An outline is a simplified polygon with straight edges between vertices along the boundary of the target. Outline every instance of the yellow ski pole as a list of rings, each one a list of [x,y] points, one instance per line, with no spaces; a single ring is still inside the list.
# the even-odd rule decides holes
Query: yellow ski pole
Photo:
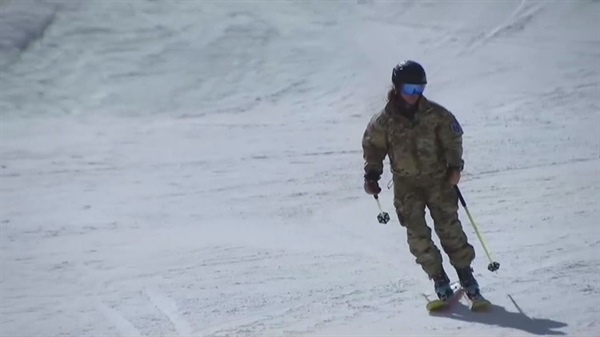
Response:
[[[498,270],[500,266],[500,264],[492,259],[484,240],[478,229],[478,228],[471,215],[468,209],[465,199],[464,199],[460,190],[456,185],[455,189],[458,195],[460,201],[475,231],[475,232],[479,239],[490,262],[488,266],[488,270],[494,272]]]

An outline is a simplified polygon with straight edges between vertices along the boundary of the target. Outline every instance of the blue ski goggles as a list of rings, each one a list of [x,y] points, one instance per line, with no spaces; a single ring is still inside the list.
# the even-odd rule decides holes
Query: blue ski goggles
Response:
[[[402,93],[409,96],[420,95],[424,92],[425,88],[425,84],[403,84],[401,89]]]

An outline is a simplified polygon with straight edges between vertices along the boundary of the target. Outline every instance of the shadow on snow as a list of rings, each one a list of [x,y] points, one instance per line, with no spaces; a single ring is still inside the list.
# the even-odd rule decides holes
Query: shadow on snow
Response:
[[[452,306],[450,310],[442,313],[432,314],[435,316],[442,317],[464,321],[520,330],[536,335],[567,335],[564,333],[555,329],[566,327],[567,323],[551,320],[552,319],[531,318],[524,313],[511,295],[508,295],[518,312],[512,312],[507,310],[501,306],[493,304],[489,311],[479,313],[470,311],[468,307],[462,303],[458,303]]]

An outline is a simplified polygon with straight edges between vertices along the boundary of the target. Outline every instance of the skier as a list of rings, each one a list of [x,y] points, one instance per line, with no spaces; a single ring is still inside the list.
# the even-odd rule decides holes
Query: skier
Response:
[[[469,243],[458,217],[458,197],[454,187],[459,183],[464,165],[462,143],[463,130],[453,114],[439,104],[427,99],[423,94],[427,82],[425,70],[418,62],[407,60],[396,66],[391,73],[393,86],[389,91],[385,108],[374,116],[367,125],[362,140],[364,167],[364,190],[372,196],[381,192],[378,182],[383,172],[383,159],[389,157],[394,186],[394,204],[401,226],[405,227],[410,251],[420,266],[434,283],[435,292],[442,301],[453,295],[449,279],[443,267],[441,254],[431,238],[431,230],[425,219],[425,208],[427,207],[434,222],[435,231],[451,264],[455,268],[461,285],[470,299],[477,299],[480,295],[479,287],[470,266],[475,256],[474,248]]]

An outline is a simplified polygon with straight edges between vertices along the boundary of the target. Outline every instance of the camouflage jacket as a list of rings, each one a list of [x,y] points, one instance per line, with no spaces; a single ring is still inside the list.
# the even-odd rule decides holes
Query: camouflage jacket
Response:
[[[417,111],[412,121],[400,113],[398,107],[393,103],[388,103],[384,109],[373,117],[368,124],[362,138],[363,156],[365,163],[364,167],[365,173],[382,175],[383,171],[383,161],[387,155],[390,161],[391,171],[395,176],[404,177],[422,177],[443,175],[450,166],[462,170],[464,166],[462,143],[463,130],[453,114],[442,106],[434,102],[422,97]]]

